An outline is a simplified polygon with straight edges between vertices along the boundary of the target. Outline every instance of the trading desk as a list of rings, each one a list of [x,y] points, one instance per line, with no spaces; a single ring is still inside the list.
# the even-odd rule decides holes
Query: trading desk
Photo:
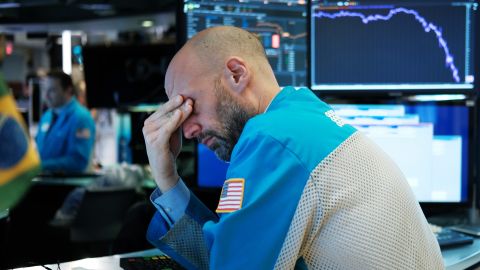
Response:
[[[45,265],[51,269],[57,269],[59,266],[59,269],[64,270],[122,270],[120,266],[120,258],[124,258],[140,256],[146,256],[161,255],[162,253],[157,249],[150,249],[148,250],[142,251],[110,256],[101,257],[95,258],[89,258],[68,262],[58,264]],[[44,266],[33,266],[35,267],[17,268],[15,269],[41,270],[45,270]]]
[[[86,269],[93,270],[122,270],[119,265],[120,263],[120,258],[142,256],[146,256],[161,255],[162,253],[157,249],[151,249],[143,251],[135,252],[117,255],[94,258],[90,258],[69,262],[59,264],[61,270],[82,270]],[[474,244],[452,248],[442,251],[442,255],[444,259],[445,265],[447,270],[465,269],[480,263],[480,239],[475,239]],[[36,269],[40,270],[44,270],[45,268],[41,266],[34,266],[36,267],[20,268],[18,269],[25,269],[32,270]],[[52,264],[46,266],[52,269],[57,269],[57,265]]]
[[[39,176],[35,177],[32,181],[34,185],[49,186],[72,186],[76,187],[87,186],[91,184],[97,177],[101,177],[101,175],[87,175],[83,176],[54,176],[56,177],[48,176]],[[155,189],[156,185],[153,179],[143,179],[142,183],[142,187],[148,189]]]
[[[473,244],[466,245],[448,249],[442,250],[442,255],[444,259],[445,265],[447,270],[465,269],[480,263],[480,238],[475,238]]]

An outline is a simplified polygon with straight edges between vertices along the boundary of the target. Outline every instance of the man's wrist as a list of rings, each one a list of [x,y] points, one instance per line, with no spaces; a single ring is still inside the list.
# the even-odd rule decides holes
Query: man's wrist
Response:
[[[175,186],[176,186],[179,180],[180,180],[180,175],[179,177],[178,173],[176,173],[170,177],[165,177],[161,179],[155,179],[157,186],[162,193],[166,193],[167,192]]]
[[[190,199],[190,192],[184,182],[180,178],[175,186],[165,193],[161,193],[159,189],[157,189],[151,194],[150,199],[153,204],[164,218],[170,226],[171,226],[181,218],[184,214]]]

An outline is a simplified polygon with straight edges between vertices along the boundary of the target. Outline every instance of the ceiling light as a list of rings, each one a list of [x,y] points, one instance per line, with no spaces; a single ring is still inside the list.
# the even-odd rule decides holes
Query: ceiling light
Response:
[[[72,70],[72,64],[71,49],[72,51],[71,44],[71,32],[67,30],[62,32],[62,67],[63,71],[67,74],[71,74]]]
[[[436,95],[417,95],[406,98],[411,101],[427,102],[434,101],[441,101],[458,100],[462,100],[466,99],[466,96],[462,94],[440,94]]]
[[[16,8],[20,7],[20,4],[19,3],[15,3],[11,2],[12,3],[0,3],[0,9]]]
[[[155,23],[151,20],[145,20],[141,23],[142,27],[148,28],[153,26],[154,24]]]
[[[113,9],[111,5],[109,4],[82,4],[81,3],[80,8],[88,10],[103,11],[107,10],[111,10]]]

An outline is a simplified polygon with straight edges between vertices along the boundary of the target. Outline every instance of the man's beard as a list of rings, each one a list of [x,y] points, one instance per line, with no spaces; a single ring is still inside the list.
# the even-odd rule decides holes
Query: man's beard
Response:
[[[210,146],[210,150],[214,151],[218,158],[224,161],[230,161],[231,155],[234,147],[238,141],[239,138],[247,121],[255,115],[255,108],[248,104],[243,105],[239,103],[231,93],[221,85],[220,79],[215,80],[214,91],[217,99],[216,110],[219,117],[220,129],[218,130],[208,130],[203,133],[199,139],[201,141],[202,139],[210,136],[215,138],[214,143]]]

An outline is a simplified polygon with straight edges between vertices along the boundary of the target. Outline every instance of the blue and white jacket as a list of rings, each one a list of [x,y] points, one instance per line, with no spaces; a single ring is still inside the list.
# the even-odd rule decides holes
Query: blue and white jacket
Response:
[[[309,89],[286,87],[273,100],[265,113],[256,116],[248,121],[233,152],[217,214],[211,213],[192,193],[184,215],[172,224],[160,208],[154,216],[149,227],[147,236],[151,243],[189,269],[422,269],[443,269],[443,261],[437,242],[408,184],[399,169],[384,152],[362,134],[336,116],[330,107],[318,99]],[[228,183],[236,183],[235,192],[227,193]]]

